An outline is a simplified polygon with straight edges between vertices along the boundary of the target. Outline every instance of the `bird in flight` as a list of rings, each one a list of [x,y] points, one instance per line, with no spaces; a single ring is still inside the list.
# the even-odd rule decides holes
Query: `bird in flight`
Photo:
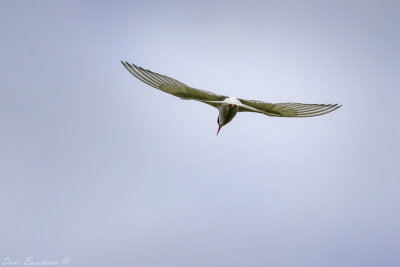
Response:
[[[121,61],[125,68],[134,76],[141,81],[155,88],[186,100],[196,100],[210,105],[218,109],[219,115],[217,120],[218,124],[217,136],[222,127],[230,122],[236,116],[237,112],[255,112],[274,117],[311,117],[326,114],[339,108],[342,105],[334,104],[310,104],[294,103],[290,102],[286,103],[268,103],[260,101],[224,96],[207,91],[193,88],[177,80],[170,77],[153,72],[130,63]]]

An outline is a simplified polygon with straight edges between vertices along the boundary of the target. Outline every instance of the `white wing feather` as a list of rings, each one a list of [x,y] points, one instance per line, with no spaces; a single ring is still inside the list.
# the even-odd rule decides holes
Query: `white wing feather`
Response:
[[[291,103],[268,103],[260,101],[251,100],[239,99],[244,104],[240,106],[239,112],[256,112],[264,114],[269,116],[282,117],[310,117],[322,115],[333,111],[337,109],[342,106],[335,104],[313,104]]]
[[[196,89],[188,86],[185,84],[170,77],[153,72],[149,70],[144,69],[133,64],[129,64],[128,62],[124,62],[120,61],[130,73],[143,82],[155,88],[183,99],[190,99],[200,101],[217,107],[228,96],[219,95],[208,91]]]

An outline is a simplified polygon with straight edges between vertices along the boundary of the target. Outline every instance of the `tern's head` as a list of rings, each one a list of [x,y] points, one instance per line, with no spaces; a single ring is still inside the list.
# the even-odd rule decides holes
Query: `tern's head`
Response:
[[[222,126],[223,126],[227,124],[234,118],[238,111],[239,107],[237,104],[227,103],[229,104],[224,104],[219,107],[219,115],[217,120],[219,128],[218,129],[217,136]]]

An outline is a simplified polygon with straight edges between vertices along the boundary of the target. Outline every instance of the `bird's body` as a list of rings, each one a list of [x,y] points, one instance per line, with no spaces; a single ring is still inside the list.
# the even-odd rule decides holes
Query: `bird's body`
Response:
[[[143,82],[155,88],[183,99],[189,99],[199,101],[211,105],[219,110],[218,123],[219,127],[217,135],[222,126],[226,125],[235,117],[238,112],[256,112],[275,117],[310,117],[322,115],[333,111],[341,106],[337,104],[312,104],[290,103],[269,103],[258,101],[238,98],[215,94],[211,92],[190,87],[181,82],[167,76],[156,73],[128,63],[120,61],[130,73]]]
[[[219,119],[220,123],[225,125],[226,124],[230,122],[236,115],[239,109],[239,106],[242,104],[237,98],[231,97],[225,99],[218,109],[219,111]]]

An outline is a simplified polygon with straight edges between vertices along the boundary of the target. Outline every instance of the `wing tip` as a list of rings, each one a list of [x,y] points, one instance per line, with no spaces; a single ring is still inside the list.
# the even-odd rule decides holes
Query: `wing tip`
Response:
[[[132,63],[130,63],[127,61],[120,60],[120,61],[126,68],[127,66],[133,69],[141,69],[143,68],[139,67]]]

